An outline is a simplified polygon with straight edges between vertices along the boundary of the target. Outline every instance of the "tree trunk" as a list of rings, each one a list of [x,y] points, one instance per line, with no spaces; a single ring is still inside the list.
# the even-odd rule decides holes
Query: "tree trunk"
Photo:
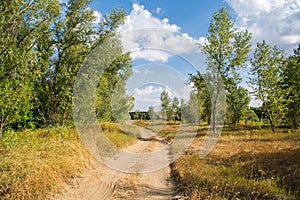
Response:
[[[2,138],[3,128],[4,126],[2,122],[0,125],[0,140]]]
[[[272,132],[275,133],[276,131],[276,130],[273,120],[272,115],[267,107],[267,109],[268,117],[270,124]]]
[[[277,132],[276,131],[273,121],[270,117],[269,120],[271,127],[273,133]]]
[[[233,116],[231,118],[231,125],[233,126],[237,126],[237,123],[236,116],[234,113]]]
[[[216,111],[217,97],[216,100],[214,102],[212,113],[212,128],[214,133],[218,132],[217,131],[216,124]],[[218,92],[217,95],[218,97]]]
[[[294,130],[295,128],[295,131],[298,127],[296,126],[298,126],[297,121],[294,116],[293,121],[293,126],[292,124]]]

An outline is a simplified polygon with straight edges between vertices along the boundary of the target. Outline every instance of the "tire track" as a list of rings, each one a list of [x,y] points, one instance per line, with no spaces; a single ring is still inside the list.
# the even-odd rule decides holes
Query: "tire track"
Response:
[[[157,137],[155,133],[137,126],[130,124],[132,126],[138,128],[141,132],[141,134],[144,139],[125,149],[127,151],[136,153],[141,155],[137,162],[133,164],[130,173],[124,173],[105,166],[99,163],[94,170],[90,170],[79,178],[75,178],[72,183],[67,186],[59,193],[54,196],[51,200],[92,200],[125,199],[175,199],[174,186],[170,177],[171,171],[169,166],[166,167],[157,171],[147,173],[143,173],[145,165],[159,165],[160,160],[156,161],[144,155],[145,153],[154,152],[167,147],[167,143],[161,142],[161,138]],[[164,151],[162,157],[164,163],[168,157],[168,151]]]

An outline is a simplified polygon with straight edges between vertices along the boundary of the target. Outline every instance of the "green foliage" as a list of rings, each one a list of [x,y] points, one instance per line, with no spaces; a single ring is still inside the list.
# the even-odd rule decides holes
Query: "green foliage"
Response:
[[[63,125],[72,119],[71,104],[72,106],[72,91],[76,75],[78,71],[91,49],[91,44],[93,41],[96,33],[94,29],[93,22],[94,18],[92,9],[88,9],[89,0],[77,1],[71,0],[62,8],[66,10],[64,15],[61,10],[60,15],[53,19],[53,24],[50,28],[53,33],[47,37],[48,43],[52,40],[54,42],[51,54],[51,57],[47,57],[47,67],[42,71],[43,75],[39,81],[43,84],[37,83],[41,93],[38,93],[39,105],[42,107],[38,110],[41,110],[40,114],[42,119],[44,119],[43,123],[50,124],[58,124]]]
[[[154,109],[153,105],[152,107],[151,105],[148,110],[148,112],[150,120],[152,120],[152,121],[156,119],[156,115]]]
[[[177,97],[174,97],[172,100],[171,105],[172,115],[172,119],[175,121],[179,119],[179,109],[180,111],[179,101]]]
[[[286,66],[283,73],[284,81],[284,82],[287,86],[289,92],[287,97],[289,101],[288,103],[287,120],[289,124],[290,125],[295,129],[299,128],[300,122],[300,117],[299,119],[300,113],[300,86],[299,82],[300,76],[300,44],[299,44],[297,49],[294,49],[294,54],[287,58]]]
[[[243,118],[245,120],[245,124],[246,126],[249,120],[251,123],[251,127],[253,122],[258,122],[259,120],[258,116],[256,114],[253,109],[248,109],[244,111],[242,119]]]
[[[191,91],[190,93],[189,100],[185,105],[181,105],[182,113],[182,121],[190,123],[199,123],[200,117],[200,112],[198,100],[197,95],[195,91]]]
[[[161,110],[163,118],[164,119],[166,118],[168,121],[171,120],[172,110],[170,106],[171,99],[170,99],[167,91],[163,91],[161,94],[160,98],[161,102]]]
[[[205,120],[209,123],[210,122],[211,112],[211,101],[210,94],[208,88],[208,86],[205,79],[208,79],[207,74],[205,74],[201,75],[199,71],[197,71],[196,75],[189,74],[189,83],[193,83],[193,88],[196,92],[197,94],[197,98],[199,106],[199,110],[201,117],[201,119]]]
[[[253,93],[257,99],[259,99],[263,104],[263,109],[264,109],[271,126],[273,132],[275,132],[277,127],[282,121],[287,111],[287,107],[286,105],[287,101],[286,97],[287,93],[286,87],[284,83],[284,78],[282,74],[284,70],[284,52],[276,47],[277,46],[272,47],[268,45],[264,40],[262,43],[258,43],[255,51],[254,58],[251,62],[252,66],[251,71],[251,76],[249,82],[253,89]]]
[[[21,0],[11,1],[5,0],[0,2],[0,32],[1,36],[0,39],[0,138],[5,127],[5,126],[18,123],[25,124],[27,123],[29,113],[33,106],[32,102],[34,98],[33,89],[33,82],[39,74],[39,67],[37,47],[38,40],[42,35],[41,30],[49,24],[50,18],[53,14],[57,5],[54,0],[53,5],[46,4],[42,1],[35,2],[29,1],[19,1]],[[40,12],[43,10],[47,10],[47,12]]]
[[[213,131],[216,131],[217,123],[222,117],[223,110],[222,109],[222,100],[225,94],[223,94],[224,89],[228,92],[229,87],[237,85],[239,83],[240,79],[237,69],[244,67],[247,59],[247,54],[249,53],[251,45],[250,46],[251,35],[248,31],[240,32],[236,30],[227,9],[223,7],[219,11],[214,14],[209,27],[209,34],[207,37],[207,43],[201,46],[201,51],[207,55],[208,67],[204,79],[209,91],[212,107],[211,111],[212,115],[212,121]],[[203,89],[198,86],[203,85],[204,81],[200,79],[198,74],[195,79],[191,76],[190,80],[195,80],[195,87],[199,87],[196,91],[201,92]]]
[[[125,85],[126,81],[130,76],[132,72],[131,65],[131,59],[129,53],[123,54],[122,51],[122,44],[116,36],[116,30],[120,25],[124,23],[125,18],[125,14],[124,10],[115,10],[110,13],[104,17],[105,19],[101,22],[100,27],[99,34],[99,38],[95,45],[103,45],[103,40],[108,41],[106,45],[110,45],[103,51],[107,51],[101,56],[97,56],[104,61],[97,61],[100,63],[100,66],[107,66],[106,67],[101,75],[98,85],[96,93],[95,102],[95,106],[97,118],[102,121],[118,121],[122,119],[126,119],[128,117],[128,113],[133,107],[133,103],[134,99],[126,94]],[[112,62],[103,65],[104,62],[110,58]],[[111,57],[108,59],[107,56]]]
[[[231,125],[237,126],[237,124],[241,119],[243,115],[244,111],[245,113],[250,103],[250,98],[246,89],[240,86],[232,86],[228,88],[227,103],[227,113],[226,113],[229,117],[230,122],[231,120]]]
[[[88,7],[91,0],[70,0],[66,3],[61,3],[57,0],[13,1],[4,0],[0,2],[0,62],[0,138],[5,127],[10,126],[14,128],[35,127],[33,126],[63,125],[72,123],[72,99],[74,82],[79,69],[91,51],[107,37],[113,38],[112,42],[119,45],[114,49],[118,52],[116,59],[106,71],[103,79],[104,93],[108,87],[108,94],[111,98],[113,90],[119,80],[124,83],[121,79],[128,78],[130,74],[131,62],[129,54],[122,55],[122,46],[117,42],[115,31],[124,21],[126,13],[122,10],[115,10],[106,16],[100,25],[95,24],[94,11]],[[111,105],[110,98],[100,105],[107,108]],[[112,120],[111,109],[106,109],[109,114],[106,119]],[[128,107],[132,106],[132,97],[126,97],[129,103]],[[124,88],[117,89],[125,94]],[[124,102],[120,98],[117,102]],[[118,109],[123,110],[120,106]]]

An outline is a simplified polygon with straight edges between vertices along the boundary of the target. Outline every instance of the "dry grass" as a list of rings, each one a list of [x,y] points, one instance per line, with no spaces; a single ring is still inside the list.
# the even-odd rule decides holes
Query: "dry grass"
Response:
[[[274,135],[270,130],[265,129],[257,130],[237,130],[233,131],[226,128],[223,132],[214,149],[205,159],[199,159],[198,155],[205,133],[199,132],[199,136],[194,140],[193,144],[183,157],[177,160],[174,165],[174,170],[176,174],[179,185],[178,189],[183,195],[193,199],[300,199],[300,160],[298,159],[300,155],[300,132],[283,131]]]
[[[49,129],[44,129],[33,131],[28,130],[20,132],[14,132],[6,133],[4,138],[0,142],[0,199],[49,199],[52,194],[58,191],[69,181],[73,178],[80,175],[82,172],[95,166],[96,162],[94,158],[89,154],[82,144],[75,129],[73,128],[53,128]],[[122,147],[134,142],[135,139],[122,133],[116,124],[110,123],[102,124],[105,134],[118,146]]]
[[[0,144],[1,159],[0,170],[0,199],[44,199],[49,197],[50,193],[59,190],[67,180],[78,175],[84,170],[91,167],[95,164],[94,160],[81,144],[75,129],[67,128],[53,128],[34,131],[11,132],[4,137]]]
[[[178,183],[178,192],[189,199],[275,199],[300,199],[300,132],[281,129],[274,135],[267,126],[265,128],[263,124],[253,123],[249,126],[231,127],[225,127],[213,151],[204,159],[200,159],[198,156],[199,151],[208,127],[204,125],[198,126],[198,133],[193,143],[183,156],[173,164],[173,171]],[[157,132],[159,135],[172,139],[176,134],[180,126],[182,131],[188,131],[195,130],[196,126],[174,124],[157,121],[152,123],[145,127]]]

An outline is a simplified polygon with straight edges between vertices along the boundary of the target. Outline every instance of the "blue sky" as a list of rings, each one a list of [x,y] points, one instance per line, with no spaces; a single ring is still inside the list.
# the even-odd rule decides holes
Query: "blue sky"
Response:
[[[223,6],[228,8],[236,23],[236,27],[241,30],[248,29],[253,35],[252,43],[254,50],[256,42],[261,42],[264,38],[270,45],[277,45],[290,54],[300,41],[300,0],[294,0],[187,0],[183,1],[175,0],[142,0],[138,1],[122,0],[103,0],[99,1],[95,0],[90,7],[98,11],[94,13],[100,19],[106,13],[115,8],[124,8],[127,14],[125,24],[118,29],[123,38],[122,42],[128,51],[132,51],[133,64],[135,69],[133,76],[129,81],[128,86],[128,92],[136,97],[135,109],[146,110],[150,105],[154,105],[157,110],[159,109],[159,95],[161,90],[165,89],[169,91],[171,97],[175,96],[181,98],[188,100],[188,94],[191,88],[182,81],[187,78],[187,74],[201,68],[205,64],[205,59],[199,51],[196,43],[204,43],[210,21],[214,12]],[[243,86],[248,87],[246,83],[248,68],[240,72],[243,79]],[[253,98],[250,105],[260,105]]]

